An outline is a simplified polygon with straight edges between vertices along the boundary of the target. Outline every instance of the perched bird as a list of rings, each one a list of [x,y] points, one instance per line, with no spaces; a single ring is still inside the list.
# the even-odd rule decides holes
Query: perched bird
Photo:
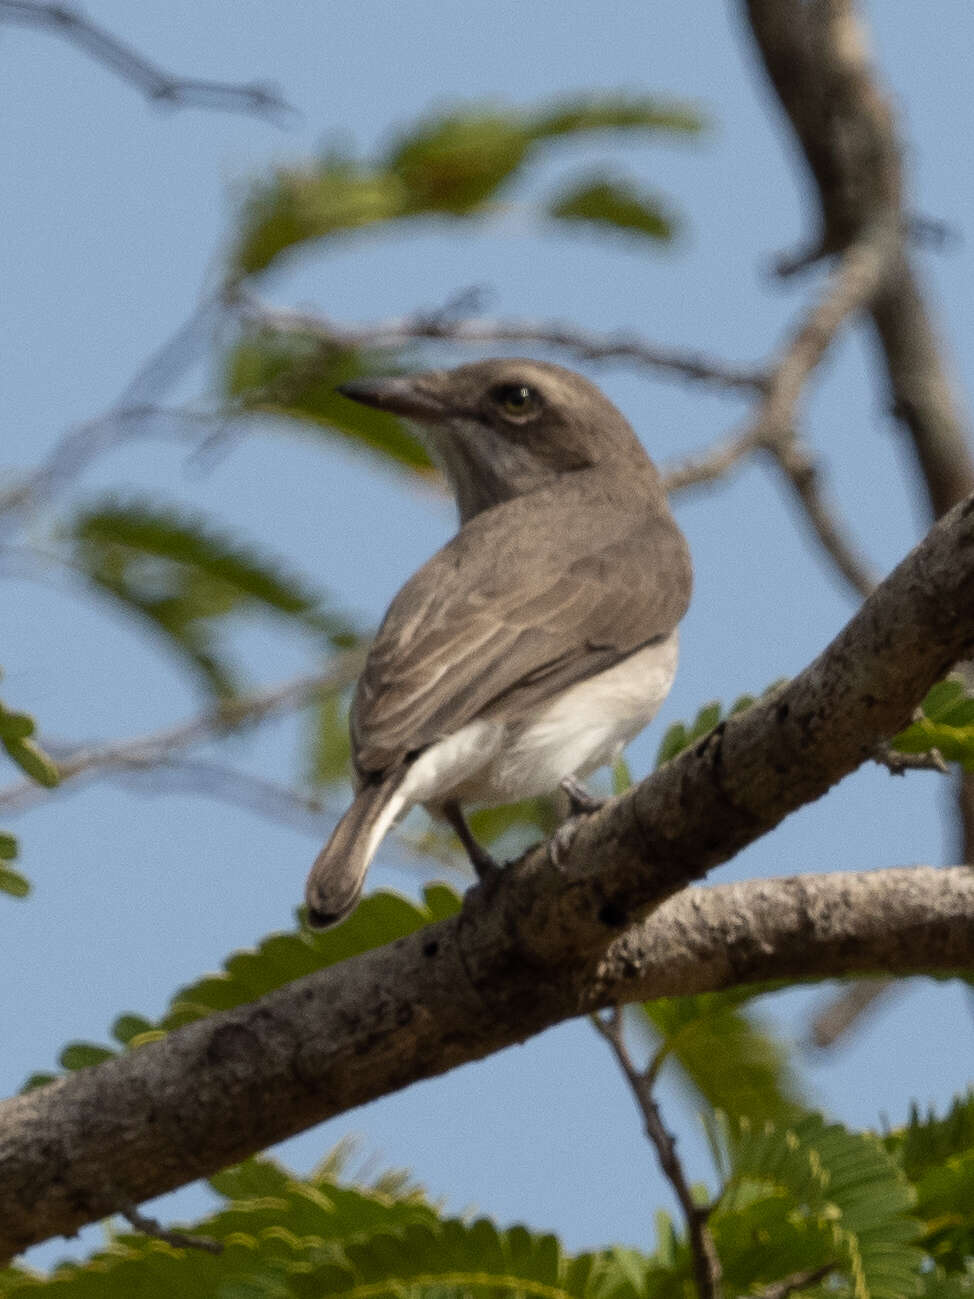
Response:
[[[496,359],[411,376],[352,382],[339,389],[348,398],[416,421],[456,494],[461,528],[402,588],[386,613],[357,686],[349,723],[358,794],[312,867],[306,888],[309,922],[321,928],[345,918],[357,903],[368,867],[388,829],[416,803],[451,822],[480,876],[494,865],[463,819],[462,804],[500,804],[565,788],[576,810],[589,807],[577,778],[610,761],[651,720],[671,687],[677,664],[677,626],[689,602],[693,574],[685,539],[674,521],[657,471],[624,417],[592,383],[566,368],[524,359]]]

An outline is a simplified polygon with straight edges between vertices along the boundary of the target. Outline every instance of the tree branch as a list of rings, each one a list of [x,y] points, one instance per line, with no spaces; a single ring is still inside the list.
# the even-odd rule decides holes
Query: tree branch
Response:
[[[815,182],[822,216],[821,252],[843,251],[877,223],[892,221],[899,233],[891,268],[868,306],[897,415],[909,435],[935,517],[974,491],[974,460],[971,453],[971,431],[909,255],[906,237],[910,223],[903,204],[903,152],[893,111],[870,63],[866,30],[851,0],[744,0],[751,30],[773,87],[790,122]],[[958,805],[963,857],[974,860],[974,774],[961,776]]]
[[[71,6],[61,3],[44,3],[39,0],[0,0],[0,20],[38,27],[62,36],[140,91],[150,102],[163,103],[171,107],[192,107],[257,115],[279,123],[296,111],[272,88],[260,83],[236,84],[210,80],[178,77],[165,71]]]
[[[346,326],[321,315],[273,307],[235,284],[230,291],[226,303],[249,327],[275,334],[296,334],[316,340],[325,348],[401,348],[404,344],[421,339],[477,344],[490,343],[531,343],[559,348],[577,359],[591,361],[619,360],[727,390],[762,391],[766,380],[762,372],[715,361],[696,352],[665,347],[619,331],[605,334],[558,322],[459,318],[447,311],[416,313],[360,326]]]
[[[653,1079],[652,1074],[637,1069],[625,1043],[620,1008],[614,1006],[606,1018],[596,1015],[591,1016],[593,1024],[609,1045],[629,1085],[643,1118],[647,1135],[655,1148],[661,1169],[674,1190],[685,1217],[697,1291],[701,1299],[723,1299],[722,1266],[708,1222],[711,1208],[696,1203],[677,1152],[675,1139],[663,1122],[658,1105],[652,1093]]]
[[[645,971],[630,961],[626,946],[650,910],[820,795],[871,755],[879,741],[900,729],[932,684],[974,644],[974,497],[948,514],[878,588],[828,648],[780,692],[728,720],[646,780],[584,821],[557,869],[541,845],[485,887],[472,889],[459,916],[288,985],[253,1004],[199,1021],[131,1053],[4,1103],[0,1110],[0,1255],[117,1210],[120,1194],[134,1204],[224,1166],[341,1111],[519,1041],[563,1019],[647,994]],[[879,922],[863,919],[851,930],[841,898],[854,895],[856,876],[781,885],[801,919],[783,944],[748,943],[748,915],[739,902],[724,916],[712,950],[694,950],[693,976],[669,985],[679,961],[664,966],[655,995],[699,990],[701,980],[805,977],[823,943],[833,951],[830,973],[970,969],[974,963],[974,911],[971,872],[917,872],[897,904],[896,878],[886,883]],[[879,924],[878,947],[859,937]],[[768,880],[752,886],[758,896],[772,897]]]
[[[0,1258],[210,1173],[348,1108],[518,1042],[561,1020],[619,1002],[716,990],[748,982],[821,978],[881,970],[901,975],[974,969],[974,870],[919,867],[858,874],[832,874],[689,889],[665,902],[653,915],[597,947],[572,948],[570,931],[563,934],[568,953],[556,963],[538,958],[537,913],[524,907],[517,930],[506,931],[508,909],[472,893],[459,916],[294,982],[248,1006],[210,1016],[121,1057],[0,1104]],[[571,893],[549,864],[546,885],[571,911]],[[515,870],[503,890],[509,904],[525,898]],[[610,835],[602,863],[614,853]]]
[[[174,726],[128,740],[85,745],[66,750],[63,744],[47,741],[57,761],[61,783],[53,789],[44,788],[29,780],[21,781],[0,790],[0,810],[9,811],[22,810],[54,794],[66,784],[105,773],[150,768],[167,763],[180,751],[224,734],[257,724],[271,717],[312,704],[321,694],[340,690],[354,683],[363,666],[364,650],[356,649],[340,654],[326,671],[302,676],[235,700],[222,703]]]

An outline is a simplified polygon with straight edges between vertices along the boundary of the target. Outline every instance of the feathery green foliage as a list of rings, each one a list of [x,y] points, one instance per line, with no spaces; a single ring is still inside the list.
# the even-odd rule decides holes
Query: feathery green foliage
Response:
[[[718,992],[663,998],[640,1004],[643,1021],[649,1026],[656,1045],[654,1059],[674,1062],[698,1103],[703,1102],[711,1112],[719,1108],[735,1115],[748,1115],[754,1122],[791,1120],[802,1108],[802,1089],[784,1046],[769,1032],[761,1029],[749,1012],[751,1002],[769,990],[761,987],[740,987]]]
[[[809,1113],[792,1124],[756,1123],[746,1117],[718,1119],[718,1140],[727,1162],[727,1182],[711,1224],[727,1280],[741,1289],[771,1282],[781,1276],[833,1262],[844,1292],[858,1299],[902,1299],[914,1292],[924,1257],[914,1243],[919,1225],[909,1214],[916,1201],[916,1191],[876,1137],[851,1131]]]
[[[281,565],[219,535],[205,520],[145,501],[108,501],[80,512],[69,529],[77,563],[92,583],[133,612],[163,637],[215,695],[226,698],[237,693],[237,679],[222,635],[228,615],[259,609],[274,612],[302,625],[331,645],[346,647],[355,640],[355,633],[346,621],[324,610],[321,599]]]
[[[906,1126],[885,1136],[885,1147],[897,1160],[917,1189],[916,1215],[923,1222],[922,1245],[939,1267],[962,1273],[966,1260],[974,1260],[974,1089],[957,1099],[945,1116],[939,1118],[932,1113],[922,1117],[915,1105]]]
[[[937,750],[944,759],[960,763],[966,771],[974,771],[974,695],[960,679],[949,677],[932,688],[925,697],[914,722],[892,740],[891,747],[903,753],[916,754]]]
[[[324,343],[310,334],[257,331],[246,335],[229,353],[224,368],[224,390],[231,404],[283,417],[289,427],[321,437],[338,438],[346,446],[366,453],[383,463],[405,468],[422,475],[431,475],[433,467],[425,449],[403,421],[392,415],[351,401],[336,391],[337,385],[375,374],[394,375],[404,359],[400,353],[394,362],[386,355]]]
[[[501,189],[541,157],[544,146],[555,140],[582,139],[605,130],[689,135],[700,130],[703,121],[691,107],[645,98],[611,98],[602,96],[576,99],[538,110],[469,107],[423,121],[403,133],[370,164],[334,150],[307,168],[279,168],[269,182],[254,187],[244,207],[238,240],[230,258],[233,275],[250,275],[267,269],[282,255],[313,241],[418,216],[451,216],[459,218],[481,215],[499,196]],[[589,214],[589,219],[635,228],[648,221],[649,206],[638,222],[631,197],[629,217],[621,223],[623,181],[617,197],[604,196],[599,213]],[[651,232],[655,238],[666,238],[670,227],[661,225]]]

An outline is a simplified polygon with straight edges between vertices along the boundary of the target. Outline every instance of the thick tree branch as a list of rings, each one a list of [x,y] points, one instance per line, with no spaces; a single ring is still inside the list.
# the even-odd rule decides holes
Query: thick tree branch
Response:
[[[876,590],[826,651],[779,693],[729,720],[645,781],[585,821],[557,870],[540,846],[487,886],[470,891],[460,916],[297,982],[251,1005],[197,1022],[122,1057],[0,1106],[0,1255],[201,1176],[334,1114],[525,1038],[564,1018],[647,994],[639,966],[623,960],[621,982],[606,975],[622,944],[653,907],[776,826],[790,812],[815,799],[871,755],[879,741],[900,729],[929,687],[974,644],[974,497],[952,511]],[[830,973],[967,969],[974,965],[974,908],[966,872],[932,875],[953,891],[954,911],[938,924],[927,915],[889,961],[895,907],[884,892],[881,955],[844,931],[828,937],[839,957]],[[754,952],[734,934],[748,923],[739,910],[726,918],[714,952],[695,952],[694,968],[724,967],[730,953],[737,978],[770,977],[766,941]],[[832,907],[817,916],[811,904],[781,950],[780,977],[795,977],[796,953],[815,946],[817,927],[828,929]],[[671,983],[656,993],[692,991],[691,985]],[[845,878],[840,896],[856,887]]]
[[[139,90],[150,102],[163,103],[171,107],[192,107],[253,114],[278,122],[293,115],[294,109],[272,88],[259,83],[239,84],[202,79],[178,77],[165,71],[118,38],[83,15],[79,9],[63,3],[45,3],[40,0],[0,0],[0,20],[38,27],[60,35]]]
[[[560,1020],[622,1001],[721,989],[747,982],[822,978],[883,969],[901,975],[974,969],[974,870],[919,868],[836,874],[687,889],[599,949],[571,951],[554,966],[534,958],[532,916],[523,912],[520,931],[507,936],[481,895],[472,895],[460,916],[294,983],[254,1004],[207,1018],[135,1052],[0,1104],[0,1259],[49,1236],[61,1234],[207,1174],[345,1109],[522,1040]],[[560,879],[548,866],[548,889],[561,891]],[[515,871],[507,902],[520,895]]]

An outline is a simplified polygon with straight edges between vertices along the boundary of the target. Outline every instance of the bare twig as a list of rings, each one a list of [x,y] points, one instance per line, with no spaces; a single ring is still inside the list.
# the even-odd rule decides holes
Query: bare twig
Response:
[[[421,312],[358,326],[346,326],[321,315],[273,307],[235,285],[227,303],[249,327],[275,334],[296,334],[318,342],[325,348],[398,348],[419,338],[473,344],[496,343],[530,343],[560,348],[581,361],[623,360],[657,371],[730,390],[761,391],[766,379],[761,372],[714,361],[698,353],[653,344],[634,335],[617,332],[604,334],[557,322],[459,318],[448,312]]]
[[[710,484],[725,476],[757,449],[758,442],[753,429],[748,429],[741,433],[717,444],[705,452],[689,457],[662,469],[663,482],[668,493],[676,493],[693,487]]]
[[[621,1009],[616,1005],[604,1017],[597,1014],[590,1017],[593,1025],[608,1043],[630,1087],[644,1120],[647,1135],[655,1148],[661,1169],[673,1188],[685,1216],[697,1290],[701,1299],[720,1299],[723,1293],[721,1264],[708,1223],[713,1205],[700,1206],[695,1201],[676,1149],[676,1140],[663,1123],[657,1103],[652,1094],[652,1082],[648,1074],[636,1068],[624,1039]]]
[[[839,522],[834,507],[825,503],[815,462],[797,431],[797,408],[808,379],[848,317],[867,307],[882,285],[896,249],[897,231],[888,219],[874,224],[844,253],[820,297],[800,323],[771,371],[769,384],[753,428],[754,440],[771,454],[793,488],[820,541],[850,585],[864,598],[874,588],[875,580],[847,537],[847,529]]]
[[[163,1241],[177,1248],[195,1249],[218,1255],[223,1252],[223,1244],[213,1238],[195,1235],[165,1228],[155,1219],[142,1214],[134,1204],[125,1204],[120,1207],[120,1212],[134,1229],[149,1237]]]
[[[116,770],[103,773],[110,779],[143,794],[187,793],[225,802],[268,820],[319,836],[324,832],[327,810],[323,800],[286,786],[219,763],[183,758],[169,757],[148,762],[135,760],[130,767],[120,765]]]
[[[38,0],[0,0],[0,20],[38,27],[62,36],[140,91],[148,101],[173,107],[191,107],[257,115],[280,124],[296,112],[274,88],[260,83],[241,84],[180,77],[168,73],[87,17],[78,8],[62,3],[43,3]]]
[[[783,1299],[822,1280],[835,1270],[837,1264],[830,1262],[815,1269],[794,1273],[766,1287],[759,1292],[755,1299]]]
[[[38,469],[0,493],[0,537],[10,534],[25,516],[48,504],[75,481],[92,460],[133,438],[156,432],[160,418],[167,432],[178,418],[177,426],[227,420],[226,412],[216,413],[168,410],[159,405],[162,396],[199,358],[201,339],[210,331],[222,307],[217,296],[202,301],[185,322],[143,363],[110,409],[78,426],[70,429],[61,437]]]
[[[829,1000],[827,1005],[814,1015],[810,1028],[811,1043],[816,1047],[824,1050],[832,1047],[856,1025],[860,1023],[865,1013],[870,1010],[896,986],[895,980],[888,978],[868,978],[854,981]]]
[[[365,650],[352,650],[341,654],[325,672],[302,676],[260,692],[209,709],[186,721],[151,734],[123,741],[81,746],[68,750],[62,745],[50,741],[53,754],[57,757],[62,786],[83,777],[166,764],[177,751],[231,731],[258,724],[270,717],[309,706],[321,693],[339,690],[353,683],[361,669]],[[53,793],[28,780],[0,789],[0,806],[7,812],[20,810]]]
[[[949,768],[938,749],[933,749],[923,753],[911,754],[892,749],[889,744],[885,743],[877,748],[873,755],[875,762],[884,766],[894,775],[903,775],[908,770],[932,770],[942,774],[949,774]]]

